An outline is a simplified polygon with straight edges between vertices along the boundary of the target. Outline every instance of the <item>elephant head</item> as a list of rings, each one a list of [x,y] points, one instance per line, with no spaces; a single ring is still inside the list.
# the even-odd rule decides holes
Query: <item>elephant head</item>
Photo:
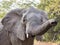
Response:
[[[39,10],[32,7],[28,9],[15,9],[11,11],[3,18],[2,23],[4,26],[3,29],[6,30],[9,32],[9,34],[12,34],[15,35],[17,38],[19,38],[20,40],[25,40],[26,38],[29,38],[29,37],[31,35],[31,36],[34,36],[40,34],[41,35],[44,34],[46,31],[53,26],[53,24],[55,25],[57,25],[55,24],[56,22],[55,19],[50,19],[49,21],[47,16],[47,13],[44,11],[43,10]],[[54,23],[52,24],[52,23]]]
[[[24,20],[25,18],[26,30],[26,36],[28,39],[29,35],[33,36],[37,35],[41,35],[48,31],[48,29],[49,29],[53,26],[57,24],[56,20],[54,19],[48,19],[48,15],[45,11],[36,9],[36,8],[31,7],[29,10],[28,8],[28,10],[23,17]]]

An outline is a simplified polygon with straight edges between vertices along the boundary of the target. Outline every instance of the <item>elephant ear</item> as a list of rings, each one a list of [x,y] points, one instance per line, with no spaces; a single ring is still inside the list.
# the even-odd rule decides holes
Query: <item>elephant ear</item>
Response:
[[[23,24],[21,19],[20,16],[19,16],[15,13],[10,13],[10,12],[3,18],[2,23],[4,26],[4,30],[6,30],[10,32],[9,34],[11,34],[11,33],[21,40],[25,40],[25,29],[24,24]]]

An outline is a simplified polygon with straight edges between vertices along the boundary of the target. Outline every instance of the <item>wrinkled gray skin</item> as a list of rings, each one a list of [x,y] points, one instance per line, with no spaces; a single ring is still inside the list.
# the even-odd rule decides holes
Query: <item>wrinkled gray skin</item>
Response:
[[[2,22],[1,24],[2,19],[0,19],[0,31],[1,31],[3,27]]]
[[[38,41],[43,41],[43,35],[38,35],[34,38]]]
[[[10,43],[7,31],[3,30],[2,31],[3,27],[3,26],[1,22],[2,19],[0,19],[0,45],[10,45]]]
[[[8,36],[5,36],[9,38],[7,40],[9,41],[6,43],[9,43],[11,45],[33,45],[34,39],[35,36],[38,35],[42,35],[43,34],[50,28],[54,25],[57,25],[55,23],[51,24],[53,23],[51,22],[55,22],[55,19],[52,19],[48,20],[47,15],[47,13],[41,10],[36,9],[32,7],[28,8],[30,9],[15,9],[11,11],[3,18],[2,23],[4,26],[2,30],[7,32],[6,35]],[[1,45],[3,45],[2,43]],[[9,44],[5,44],[7,45]],[[0,43],[1,43],[1,42],[0,41]]]

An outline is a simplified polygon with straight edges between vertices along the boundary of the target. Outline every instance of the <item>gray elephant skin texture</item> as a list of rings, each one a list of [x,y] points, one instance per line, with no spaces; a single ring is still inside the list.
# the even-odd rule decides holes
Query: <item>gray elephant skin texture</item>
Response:
[[[57,24],[55,20],[56,19],[48,19],[48,15],[45,11],[36,9],[37,8],[31,7],[27,9],[14,9],[7,13],[6,15],[2,20],[2,22],[1,20],[3,27],[1,32],[0,30],[0,45],[33,45],[34,39],[34,37],[38,35],[43,35],[46,31],[47,33],[48,29],[52,28],[51,27],[56,25]]]

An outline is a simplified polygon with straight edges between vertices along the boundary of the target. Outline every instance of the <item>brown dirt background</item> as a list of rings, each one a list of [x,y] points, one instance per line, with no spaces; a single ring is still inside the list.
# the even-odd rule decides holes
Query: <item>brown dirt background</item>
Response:
[[[59,43],[47,42],[46,42],[34,41],[34,45],[60,45]]]

